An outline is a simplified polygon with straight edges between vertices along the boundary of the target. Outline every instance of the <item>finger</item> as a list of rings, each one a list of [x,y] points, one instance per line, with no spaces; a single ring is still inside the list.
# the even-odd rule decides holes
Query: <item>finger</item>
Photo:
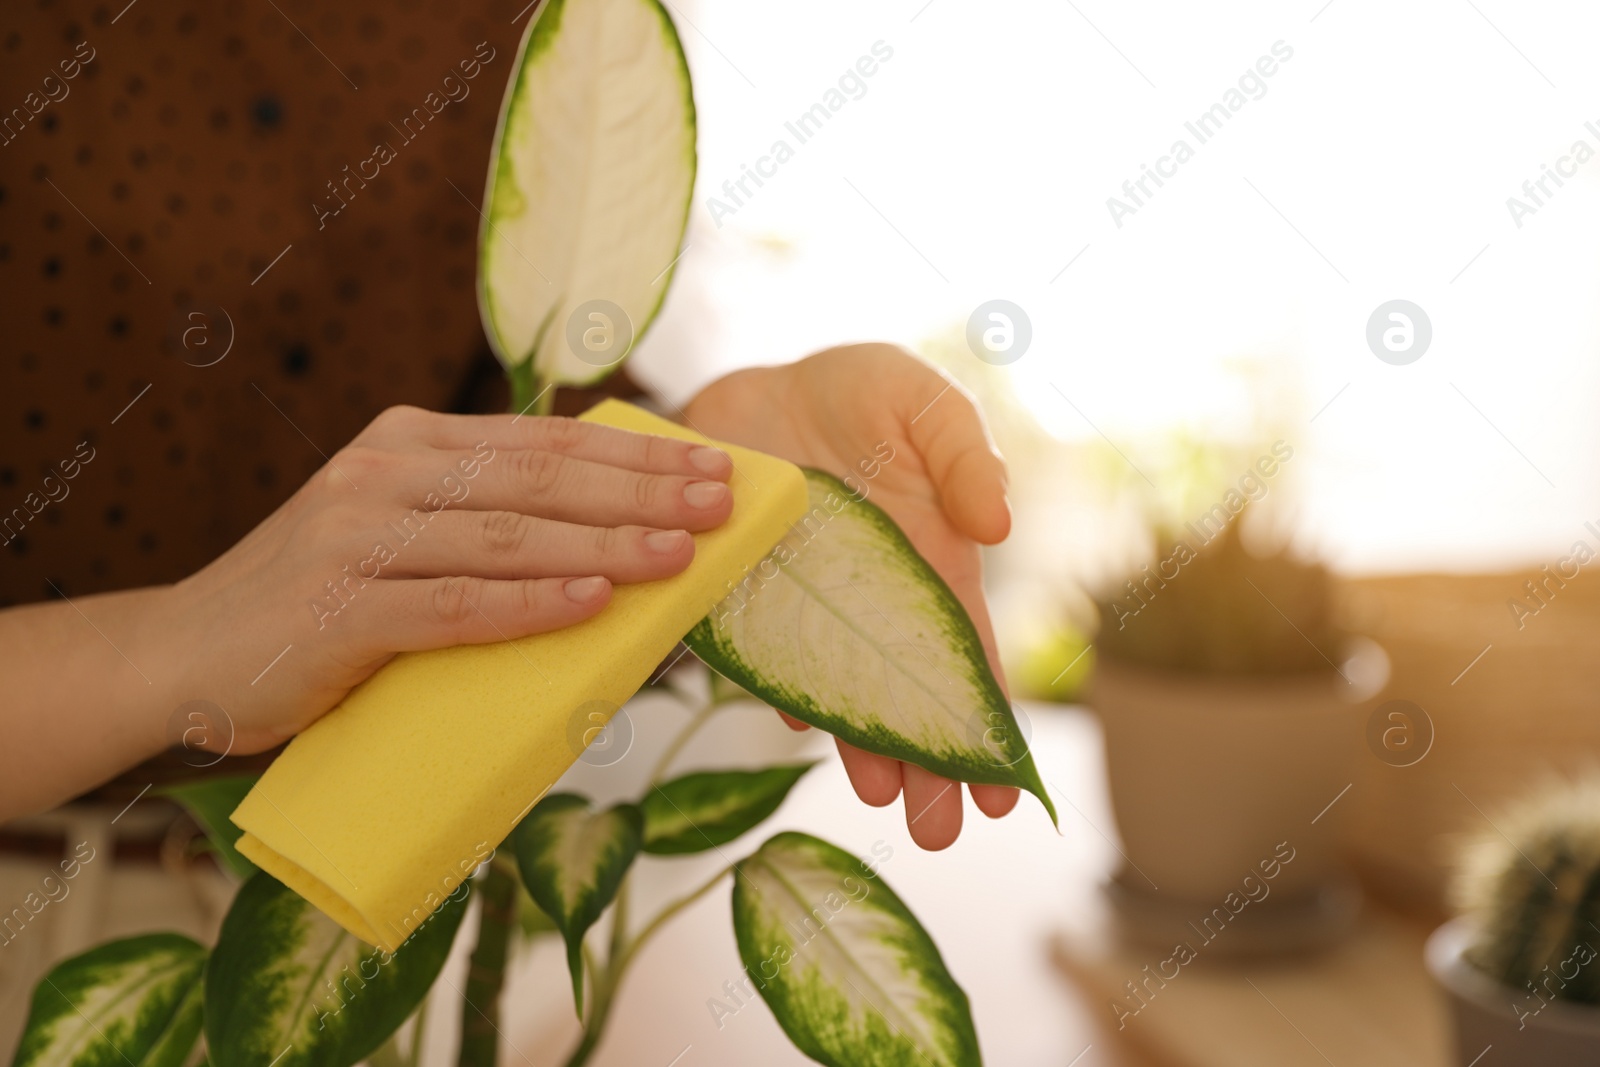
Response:
[[[656,530],[641,526],[596,527],[532,517],[509,511],[446,511],[429,516],[427,527],[414,530],[391,524],[376,533],[370,555],[362,561],[359,572],[394,579],[465,575],[504,580],[599,575],[617,584],[661,579],[683,571],[695,556],[693,537],[685,530]]]
[[[902,785],[902,766],[900,761],[865,752],[835,738],[836,744],[851,784],[863,802],[875,808],[891,805],[900,794]]]
[[[962,797],[960,785],[914,765],[905,763],[902,768],[908,829],[914,842],[927,851],[939,851],[951,845],[958,838],[962,824]]]
[[[726,520],[732,509],[732,491],[723,482],[672,475],[647,474],[543,451],[510,450],[500,452],[470,480],[451,473],[459,453],[430,451],[387,455],[387,478],[402,502],[423,513],[447,509],[513,511],[561,521],[594,526],[642,525],[659,529],[684,529],[697,532],[714,528]]]
[[[774,709],[782,720],[790,729],[798,732],[810,729],[809,725],[798,720],[781,711]]]
[[[347,597],[332,616],[318,614],[323,631],[347,626],[351,645],[367,657],[513,639],[572,625],[598,613],[611,599],[611,584],[601,576],[577,578],[500,581],[471,577],[444,577],[426,580],[368,582],[359,587],[345,586]]]
[[[947,517],[960,532],[981,544],[997,544],[1009,534],[1011,523],[1010,507],[1006,492],[1008,478],[1004,461],[998,454],[977,407],[965,390],[929,369],[926,383],[904,393],[904,403],[918,409],[909,413],[908,436],[926,463]]]
[[[387,409],[358,438],[359,443],[399,450],[420,445],[442,450],[472,452],[478,460],[491,462],[496,453],[508,450],[539,450],[646,473],[672,474],[726,481],[733,471],[731,458],[720,448],[560,417],[540,416],[440,414],[409,406]]]
[[[969,789],[976,807],[986,816],[992,819],[1002,818],[1016,807],[1020,796],[1019,790],[1013,787],[971,784]]]

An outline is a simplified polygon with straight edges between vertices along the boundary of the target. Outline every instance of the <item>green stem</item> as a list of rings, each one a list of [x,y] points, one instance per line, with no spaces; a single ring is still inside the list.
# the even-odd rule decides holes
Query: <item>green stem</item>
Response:
[[[416,1021],[413,1030],[409,1055],[407,1059],[407,1067],[420,1067],[425,1041],[427,1016],[431,1001],[431,989],[429,994],[425,995],[415,1014]]]
[[[606,1028],[611,1008],[625,972],[639,948],[654,935],[663,924],[709,892],[732,868],[728,867],[720,870],[704,884],[686,896],[669,905],[650,922],[637,937],[619,947],[614,926],[613,951],[610,964],[603,973],[596,973],[593,984],[591,1011],[585,1022],[583,1037],[566,1062],[565,1067],[582,1067],[597,1048]]]
[[[625,947],[619,957],[614,959],[611,970],[615,985],[620,983],[621,976],[638,951],[665,923],[708,893],[727,875],[735,868],[730,865],[720,869],[708,880],[689,894],[668,905],[647,924]]]
[[[472,954],[463,997],[462,1032],[458,1061],[459,1067],[496,1067],[499,1037],[499,1004],[511,931],[514,924],[517,883],[514,877],[501,863],[491,862],[477,886],[480,907],[477,943]]]
[[[404,1067],[405,1059],[399,1052],[398,1037],[398,1029],[388,1040],[368,1057],[366,1061],[369,1067]]]
[[[646,925],[637,937],[629,938],[627,932],[632,871],[623,879],[614,904],[606,967],[602,970],[590,966],[592,989],[590,1011],[584,1022],[584,1036],[566,1062],[566,1067],[581,1067],[589,1060],[602,1038],[614,998],[627,968],[640,947],[654,935],[664,923],[712,889],[732,868],[723,868],[711,879],[689,895],[669,905]],[[686,744],[722,705],[713,697],[700,708],[664,751],[651,772],[650,787],[658,785]]]
[[[721,706],[714,699],[707,702],[673,740],[662,754],[652,770],[649,783],[652,788],[661,781],[673,762],[688,742],[695,734]]]
[[[541,382],[534,371],[534,360],[530,358],[507,372],[512,392],[511,410],[513,414],[538,416],[549,415],[553,410],[556,390],[552,384]]]
[[[586,1064],[598,1045],[601,1034],[599,1028],[586,1028],[582,1039],[566,1062],[565,1067],[581,1067]]]

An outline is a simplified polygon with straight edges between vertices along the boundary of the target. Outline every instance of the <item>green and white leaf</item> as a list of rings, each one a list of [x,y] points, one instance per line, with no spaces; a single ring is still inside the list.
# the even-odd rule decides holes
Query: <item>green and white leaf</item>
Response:
[[[243,880],[255,874],[258,868],[234,847],[244,832],[228,818],[239,806],[259,776],[241,775],[206,779],[165,788],[161,792],[177,801],[196,819],[227,868]]]
[[[534,902],[524,886],[519,885],[516,903],[517,925],[518,930],[523,937],[530,940],[558,932],[553,920]]]
[[[57,965],[35,988],[30,1015],[12,1065],[26,1067],[183,1067],[198,1042],[202,1025],[202,983],[207,951],[190,938],[162,932],[107,943]]]
[[[407,1019],[438,978],[462,920],[468,894],[444,902],[394,954],[364,944],[288,888],[261,872],[242,886],[224,922],[205,979],[205,1027],[211,1062],[237,1067],[351,1067],[380,1047]]]
[[[696,169],[695,112],[688,69],[675,28],[659,0],[546,0],[525,34],[502,110],[492,153],[480,239],[479,298],[487,335],[508,370],[533,360],[533,373],[542,384],[592,384],[616,369],[627,349],[580,358],[569,342],[568,324],[577,308],[593,300],[607,300],[621,308],[628,322],[599,325],[640,337],[660,307],[670,281],[688,219]],[[577,334],[599,320],[584,318]]]
[[[694,772],[653,788],[640,805],[644,818],[643,851],[654,854],[682,854],[702,852],[735,840],[771,816],[799,780],[815,763],[771,767],[757,771]]]
[[[976,630],[960,601],[886,513],[825,472],[806,470],[812,509],[745,581],[687,635],[684,642],[710,666],[771,705],[858,748],[911,763],[954,780],[1019,787],[1038,797],[1054,820],[1056,813],[1032,760],[1027,741],[992,670]]]
[[[744,967],[787,1036],[807,1056],[830,1067],[976,1067],[982,1063],[967,996],[949,973],[928,933],[873,868],[840,849],[808,835],[788,832],[776,835],[736,868],[732,903],[735,934]]]
[[[575,1002],[580,1016],[583,1008],[583,969],[582,948],[584,936],[614,899],[622,880],[641,848],[644,819],[637,805],[623,804],[597,813],[585,798],[571,794],[555,794],[542,799],[512,832],[511,841],[523,882],[535,902],[554,922],[565,940]]]

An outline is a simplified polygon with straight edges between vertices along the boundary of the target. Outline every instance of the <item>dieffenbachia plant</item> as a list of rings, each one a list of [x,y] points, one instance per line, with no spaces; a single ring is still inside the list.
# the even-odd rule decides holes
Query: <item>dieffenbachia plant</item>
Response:
[[[416,1067],[428,994],[439,978],[472,896],[478,898],[475,947],[462,991],[461,1067],[492,1067],[497,1059],[501,986],[510,937],[561,936],[583,1036],[566,1063],[585,1064],[602,1039],[620,983],[641,946],[682,909],[729,881],[738,954],[754,986],[796,1048],[820,1064],[968,1067],[982,1063],[967,999],[923,926],[883,880],[877,864],[802,833],[781,832],[752,849],[739,843],[778,809],[810,764],[666,776],[687,738],[720,708],[749,694],[866,750],[912,763],[957,780],[1022,787],[1055,813],[972,623],[959,601],[888,516],[827,473],[807,471],[813,511],[685,641],[714,671],[708,702],[664,754],[643,796],[604,809],[571,792],[543,797],[492,859],[392,955],[361,943],[235,851],[238,832],[226,818],[253,780],[215,780],[169,789],[209,835],[221,865],[243,881],[214,948],[166,933],[115,941],[60,964],[40,983],[14,1067],[186,1067],[203,1044],[211,1067]],[[686,61],[672,23],[657,0],[545,0],[524,37],[495,140],[480,239],[480,305],[490,342],[508,370],[516,411],[546,412],[555,386],[593,384],[618,366],[661,305],[687,218],[695,171],[695,115]],[[712,852],[728,861],[712,878],[635,929],[628,889],[642,859]]]
[[[530,26],[501,111],[488,176],[479,246],[478,300],[487,336],[512,381],[514,410],[547,411],[556,385],[592,385],[615,371],[659,309],[680,254],[696,174],[695,111],[687,64],[671,20],[658,0],[546,0]]]

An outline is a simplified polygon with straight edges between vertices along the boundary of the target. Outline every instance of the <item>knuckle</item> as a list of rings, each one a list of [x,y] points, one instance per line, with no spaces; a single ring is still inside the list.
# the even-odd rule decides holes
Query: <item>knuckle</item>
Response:
[[[598,557],[602,559],[610,559],[619,553],[621,546],[620,530],[610,527],[595,527],[592,532],[593,548]]]
[[[908,350],[901,345],[889,342],[877,341],[860,342],[847,346],[847,350],[858,357],[895,360],[913,358]]]
[[[639,510],[649,512],[660,499],[662,479],[650,476],[635,476],[633,480],[633,502]]]
[[[867,341],[843,345],[827,350],[824,354],[830,361],[858,369],[863,368],[878,372],[891,365],[909,363],[926,366],[921,360],[905,347],[894,343],[878,341]]]
[[[645,435],[642,446],[643,462],[646,467],[653,469],[664,466],[678,458],[678,452],[686,446],[659,436]]]
[[[433,584],[429,609],[434,620],[452,628],[458,628],[467,622],[476,612],[474,605],[482,586],[481,580],[469,578],[441,578]]]
[[[540,422],[546,448],[559,452],[570,452],[579,446],[585,435],[585,426],[575,419],[564,417],[549,417]]]
[[[529,524],[526,518],[514,512],[501,511],[487,513],[482,520],[481,531],[483,547],[492,557],[514,557],[519,555],[526,542]]]
[[[422,409],[409,405],[396,405],[385,409],[370,424],[373,428],[402,432],[415,427],[426,413]]]
[[[512,607],[518,619],[526,620],[538,616],[541,610],[541,604],[537,582],[528,580],[513,583],[511,598]]]
[[[363,477],[370,478],[383,472],[392,461],[392,454],[379,449],[352,443],[334,454],[329,461],[326,480],[330,484],[344,485],[346,478],[359,485]]]
[[[525,450],[512,454],[516,457],[513,463],[515,475],[536,495],[547,495],[555,491],[561,479],[565,464],[561,456],[553,452],[541,450]]]

